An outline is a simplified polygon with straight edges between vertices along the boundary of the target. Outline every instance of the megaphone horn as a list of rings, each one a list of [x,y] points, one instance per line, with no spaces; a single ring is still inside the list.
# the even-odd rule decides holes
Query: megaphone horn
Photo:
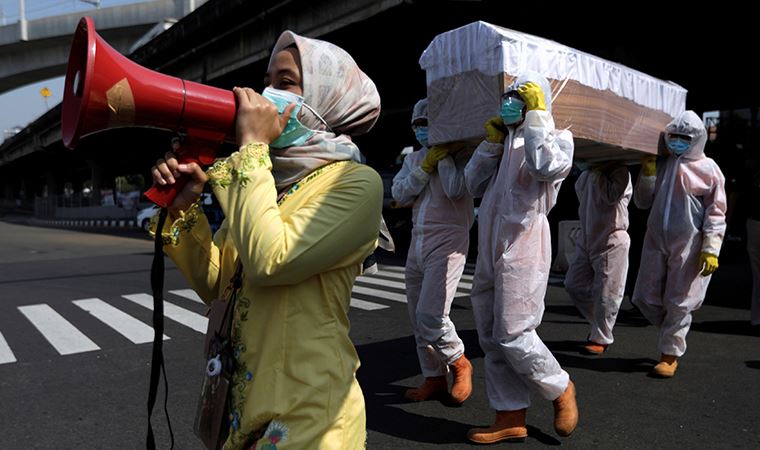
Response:
[[[224,141],[234,141],[235,131],[236,102],[233,92],[158,73],[131,61],[106,43],[96,32],[92,17],[83,17],[78,24],[71,47],[65,81],[61,122],[63,144],[69,148],[74,148],[81,137],[110,128],[136,126],[150,127],[185,133],[208,144],[184,149],[180,157],[180,163],[197,162],[204,165],[212,163],[217,146]],[[187,177],[181,177],[173,186],[153,186],[145,195],[158,206],[167,207],[185,183]]]

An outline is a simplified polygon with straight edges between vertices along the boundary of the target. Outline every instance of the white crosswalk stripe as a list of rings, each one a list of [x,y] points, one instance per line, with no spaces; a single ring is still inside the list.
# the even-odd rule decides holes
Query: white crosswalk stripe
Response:
[[[61,355],[66,355],[96,350],[101,348],[96,344],[47,304],[19,306],[18,309]]]
[[[205,334],[208,327],[208,318],[204,316],[180,307],[164,300],[164,315],[168,318],[191,328],[201,333]],[[148,309],[153,310],[153,296],[143,293],[122,295],[122,297]]]
[[[139,320],[103,301],[96,298],[91,299],[75,300],[72,303],[86,311],[134,343],[137,344],[152,342],[154,338],[154,329]],[[167,335],[163,335],[164,340],[170,339]]]
[[[379,270],[376,274],[365,276],[360,277],[360,279],[369,278],[379,277],[397,279],[401,280],[405,280],[405,274],[403,273],[394,272],[382,270]]]
[[[376,297],[382,299],[394,301],[396,302],[407,303],[406,295],[402,294],[370,288],[365,287],[361,286],[354,286],[353,293],[356,293]]]
[[[167,292],[185,298],[192,300],[198,303],[205,304],[195,291],[191,289],[182,289],[178,290],[171,290]]]
[[[18,309],[60,355],[67,355],[98,350],[100,347],[48,304],[19,306]],[[382,266],[377,274],[357,277],[350,301],[350,308],[365,311],[378,311],[391,308],[389,302],[398,303],[407,303],[404,279],[404,267],[396,266]],[[72,304],[89,313],[89,315],[136,344],[145,344],[153,341],[154,331],[151,325],[121,310],[118,304],[112,304],[98,298],[88,298],[77,300],[71,300]],[[205,335],[208,324],[207,317],[168,301],[164,299],[164,316]],[[135,293],[120,296],[125,299],[149,310],[153,310],[153,296],[146,293]],[[2,333],[0,333],[0,364],[8,364],[18,362],[16,357]],[[199,304],[204,303],[193,289],[168,290],[168,294]],[[472,283],[463,281],[459,283],[457,297],[467,297]],[[170,336],[164,335],[163,340],[169,340]]]
[[[352,297],[350,300],[350,305],[351,307],[368,311],[371,311],[390,308],[389,306],[376,303],[354,298]]]
[[[378,268],[381,271],[400,273],[404,274],[405,270],[405,267],[401,266],[397,266],[379,265]]]
[[[405,279],[405,268],[400,266],[379,266],[379,271],[371,276],[380,276],[389,278],[400,279]],[[472,282],[473,278],[473,274],[463,273],[460,279],[468,282]],[[460,281],[460,286],[464,285]],[[468,289],[471,289],[471,285],[469,285]]]
[[[0,334],[0,364],[10,363],[17,362],[14,354],[5,340],[1,332]]]
[[[403,290],[407,289],[405,283],[381,279],[368,276],[363,276],[356,279],[357,283],[368,284],[383,287],[394,288]]]
[[[473,290],[472,289],[472,283],[463,281],[460,281],[458,285],[458,288],[461,289],[465,289],[469,291]]]
[[[406,289],[405,283],[397,282],[384,279],[379,277],[385,277],[403,280],[405,279],[404,275],[392,272],[386,272],[380,271],[376,274],[371,276],[362,276],[357,278],[357,282],[375,285],[378,286],[402,289]],[[458,290],[472,290],[472,284],[470,283],[460,281],[458,285]]]

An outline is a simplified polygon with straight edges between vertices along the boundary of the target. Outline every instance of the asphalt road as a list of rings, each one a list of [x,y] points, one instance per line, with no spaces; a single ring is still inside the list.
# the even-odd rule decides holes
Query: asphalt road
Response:
[[[114,235],[33,227],[0,221],[0,449],[136,449],[144,446],[151,343],[144,342],[152,311],[141,303],[148,293],[152,243],[136,233]],[[549,286],[545,318],[538,332],[577,384],[581,424],[571,438],[559,438],[552,429],[552,404],[535,395],[528,416],[530,436],[524,448],[559,446],[570,448],[760,448],[760,339],[749,325],[748,299],[749,274],[739,257],[736,263],[724,263],[714,278],[705,306],[695,314],[688,350],[673,380],[655,380],[645,375],[658,358],[655,330],[625,300],[616,329],[616,343],[601,357],[584,356],[577,352],[588,331],[561,286]],[[468,427],[490,423],[493,415],[486,400],[482,353],[479,348],[468,296],[472,267],[468,267],[451,314],[475,367],[474,394],[461,408],[450,408],[438,402],[408,403],[402,397],[403,390],[421,381],[404,299],[403,270],[389,258],[378,275],[358,279],[351,314],[353,339],[363,363],[358,376],[367,402],[368,449],[431,448],[470,448],[464,438]],[[170,388],[168,407],[178,449],[202,449],[191,431],[203,364],[200,353],[203,305],[194,300],[179,272],[168,261],[166,275],[166,300],[177,306],[166,322],[164,349]],[[168,448],[168,433],[161,408],[162,391],[153,421],[161,448]]]

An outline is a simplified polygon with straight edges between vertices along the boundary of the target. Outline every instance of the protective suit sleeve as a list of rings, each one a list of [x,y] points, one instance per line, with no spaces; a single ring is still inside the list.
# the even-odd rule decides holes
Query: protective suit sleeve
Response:
[[[640,209],[650,209],[653,203],[655,194],[656,176],[647,176],[640,172],[635,186],[633,199],[636,206]]]
[[[526,166],[531,175],[538,180],[548,182],[559,181],[565,178],[571,170],[574,147],[572,135],[569,131],[557,131],[554,126],[554,121],[549,111],[533,110],[526,113],[524,128]]]
[[[575,191],[578,199],[580,201],[586,188],[588,181],[590,170],[585,170],[579,175],[574,186]]]
[[[210,184],[228,222],[228,238],[237,250],[244,269],[247,281],[259,286],[276,286],[296,284],[334,267],[369,243],[375,245],[378,237],[383,195],[381,179],[375,171],[364,165],[336,167],[332,169],[344,171],[338,178],[310,197],[308,201],[286,218],[281,215],[267,146],[262,144],[249,144],[225,159],[217,162],[207,172]],[[311,183],[321,183],[318,176]]]
[[[218,296],[221,260],[221,244],[227,231],[224,221],[212,240],[211,228],[201,207],[196,203],[179,217],[169,214],[162,231],[165,252],[172,260],[200,297],[208,304]],[[151,233],[154,234],[157,223],[157,215],[151,222]]]
[[[421,168],[410,155],[405,158],[400,171],[394,177],[391,190],[394,200],[402,206],[408,206],[414,203],[417,197],[423,190],[429,181],[430,175]]]
[[[598,179],[601,194],[604,202],[609,205],[614,205],[620,202],[620,201],[626,194],[630,197],[631,193],[630,182],[630,175],[626,167],[620,167],[609,173],[601,173]]]
[[[492,143],[484,140],[476,149],[464,170],[464,175],[466,187],[470,194],[474,197],[482,197],[491,178],[496,173],[505,145]]]
[[[727,204],[725,188],[725,179],[717,165],[713,162],[713,183],[712,190],[706,195],[702,199],[705,209],[702,226],[702,252],[711,254],[718,257],[726,227],[726,216]]]
[[[466,193],[466,189],[464,179],[464,170],[458,168],[453,157],[449,156],[439,162],[437,168],[444,192],[449,199],[456,200],[460,198]]]

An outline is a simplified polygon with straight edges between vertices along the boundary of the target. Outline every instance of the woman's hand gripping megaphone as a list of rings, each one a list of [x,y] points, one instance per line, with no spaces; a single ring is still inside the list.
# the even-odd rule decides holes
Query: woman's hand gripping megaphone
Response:
[[[172,151],[166,153],[164,157],[156,161],[156,165],[151,168],[151,173],[155,184],[161,186],[169,186],[177,184],[179,179],[183,182],[177,186],[177,194],[167,206],[171,214],[176,217],[179,211],[185,211],[200,197],[208,177],[197,162],[180,163],[176,154],[182,151],[179,138],[173,138],[172,143]]]
[[[195,147],[211,145],[208,141],[189,138],[183,145],[177,137],[172,142],[172,151],[165,154],[164,158],[158,160],[151,170],[154,184],[159,187],[173,187],[177,194],[162,206],[168,207],[171,213],[176,216],[178,212],[186,210],[199,198],[208,179],[200,163],[209,163],[205,161],[188,160],[180,155],[204,153]],[[289,104],[280,116],[274,104],[251,89],[234,87],[233,91],[237,100],[236,127],[237,144],[242,146],[252,143],[262,143],[269,144],[283,132],[296,105]],[[188,147],[193,147],[191,152]]]

